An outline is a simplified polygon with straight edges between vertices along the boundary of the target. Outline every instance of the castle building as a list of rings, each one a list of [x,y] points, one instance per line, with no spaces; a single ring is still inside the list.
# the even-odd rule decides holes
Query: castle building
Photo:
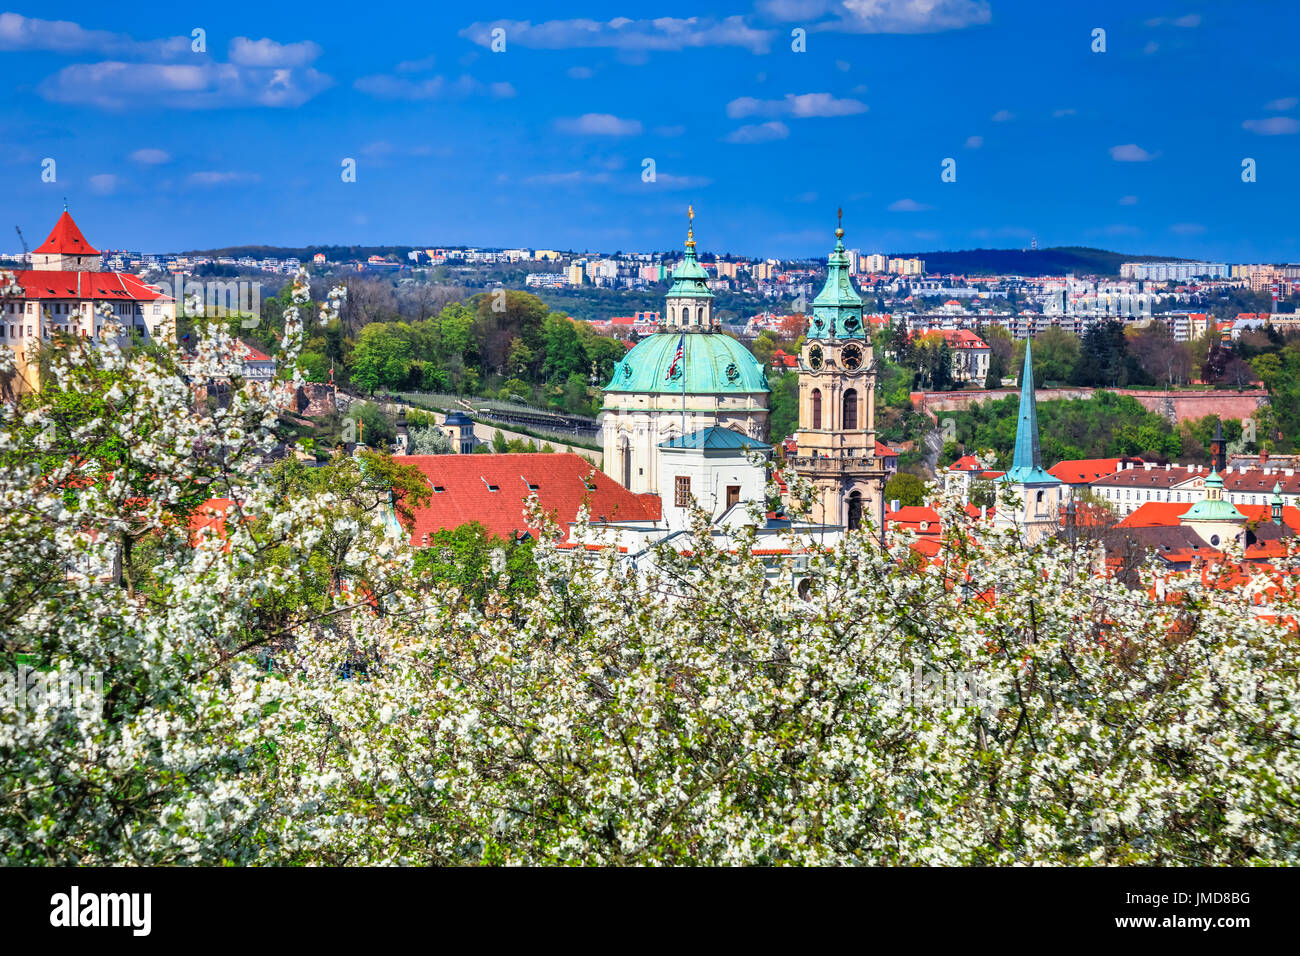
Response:
[[[1059,529],[1062,483],[1042,467],[1036,408],[1036,399],[1032,366],[1032,340],[1026,340],[1024,364],[1021,376],[1021,394],[1012,467],[997,479],[1000,500],[1002,487],[1009,486],[1015,494],[1016,503],[1010,506],[999,500],[996,506],[994,528],[1014,527],[1021,533],[1027,543],[1032,544],[1055,533]]]
[[[768,382],[762,366],[743,344],[721,331],[713,312],[713,292],[709,289],[707,272],[696,259],[692,208],[684,259],[673,272],[671,286],[665,300],[664,318],[657,331],[638,342],[615,367],[613,377],[606,387],[599,419],[603,436],[604,472],[635,493],[661,493],[663,445],[714,427],[727,429],[758,443],[768,436]]]
[[[106,304],[116,322],[147,341],[175,325],[175,299],[132,274],[100,271],[100,253],[89,244],[65,208],[45,242],[32,253],[32,269],[12,272],[13,280],[0,287],[0,347],[8,346],[15,351],[19,391],[38,388],[36,367],[28,365],[26,354],[30,342],[48,343],[55,332],[84,337],[97,336],[106,320],[97,307]]]
[[[885,468],[877,453],[874,424],[876,367],[864,326],[863,303],[850,278],[848,256],[842,241],[845,230],[836,228],[836,244],[829,257],[826,284],[814,300],[808,334],[799,361],[799,428],[796,434],[797,454],[790,459],[797,473],[812,483],[815,494],[811,520],[857,530],[869,515],[878,533],[883,531]]]

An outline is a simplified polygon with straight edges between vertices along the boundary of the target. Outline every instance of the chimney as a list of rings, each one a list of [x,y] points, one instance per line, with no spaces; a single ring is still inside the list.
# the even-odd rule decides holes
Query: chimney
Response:
[[[1259,455],[1259,462],[1261,469],[1265,466],[1268,460],[1268,450],[1261,448]]]

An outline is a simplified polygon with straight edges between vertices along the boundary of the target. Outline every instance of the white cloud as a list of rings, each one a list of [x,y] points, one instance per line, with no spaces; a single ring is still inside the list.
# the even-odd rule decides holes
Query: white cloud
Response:
[[[599,113],[590,113],[577,117],[556,119],[555,125],[559,131],[573,135],[618,136],[635,135],[642,132],[642,124],[637,120],[619,118],[611,114]]]
[[[142,64],[107,61],[98,63],[69,65],[42,82],[38,88],[40,95],[49,101],[92,105],[107,109],[119,109],[146,104],[172,108],[195,109],[255,106],[278,107],[297,107],[332,85],[333,79],[310,68],[253,68],[209,61],[192,64]]]
[[[267,38],[253,40],[242,36],[231,39],[228,48],[228,58],[230,62],[240,66],[261,67],[301,67],[315,61],[321,54],[321,48],[315,43],[310,41],[282,44]]]
[[[859,100],[848,98],[838,99],[829,93],[809,93],[805,94],[788,94],[781,100],[761,100],[750,97],[740,97],[728,103],[726,109],[727,115],[732,118],[743,118],[751,116],[786,116],[795,118],[834,117],[860,114],[868,110],[868,106]]]
[[[1134,195],[1127,195],[1120,198],[1118,202],[1121,205],[1136,205],[1138,202],[1138,197]]]
[[[816,31],[860,33],[924,33],[958,29],[990,22],[991,14],[989,4],[983,0],[758,0],[757,9],[770,18],[783,22],[809,22],[826,15],[831,19],[814,23],[811,28]]]
[[[1058,109],[1053,112],[1053,118],[1061,118],[1067,116],[1076,115],[1077,111],[1072,108],[1061,108],[1063,109]]]
[[[964,145],[969,149],[978,149],[982,147],[984,141],[982,136],[976,135],[972,135],[967,138]]]
[[[432,54],[425,57],[413,60],[409,60],[400,62],[394,67],[395,72],[400,73],[410,73],[425,72],[433,68],[436,63],[436,56]]]
[[[1159,44],[1155,41],[1150,41],[1143,47],[1143,53],[1146,55],[1152,55],[1159,50]]]
[[[493,28],[504,29],[507,44],[536,49],[609,48],[627,51],[676,51],[688,48],[722,46],[742,47],[753,53],[766,53],[777,31],[751,28],[740,15],[722,19],[661,17],[641,20],[616,18],[606,22],[589,19],[554,20],[541,22],[501,20],[474,23],[460,31],[460,35],[481,46],[491,48]]]
[[[836,60],[835,63],[836,69],[842,72],[847,72],[851,69],[851,65],[849,62],[842,60]]]
[[[653,131],[656,135],[667,138],[673,138],[681,136],[685,133],[685,127],[682,125],[657,126]]]
[[[1200,235],[1205,233],[1208,229],[1201,223],[1175,223],[1169,229],[1176,234],[1183,235]]]
[[[739,144],[753,144],[786,139],[789,135],[789,129],[785,124],[778,121],[770,121],[765,123],[741,126],[724,138],[727,142]]]
[[[706,187],[712,184],[712,180],[708,177],[684,175],[680,176],[661,172],[656,174],[655,186],[667,189],[696,189]]]
[[[105,195],[114,192],[118,184],[118,177],[113,174],[104,174],[93,175],[89,177],[89,182],[91,190],[98,194]]]
[[[136,150],[129,155],[129,159],[135,162],[147,165],[155,165],[167,163],[171,160],[171,155],[162,149],[152,148],[142,148]]]
[[[232,171],[202,171],[193,173],[186,177],[186,182],[191,185],[200,186],[214,186],[230,184],[254,182],[260,181],[260,177],[254,174]]]
[[[1294,108],[1300,100],[1295,97],[1286,97],[1273,100],[1266,104],[1264,108],[1271,111],[1288,111]]]
[[[484,84],[472,76],[462,75],[455,80],[449,80],[441,74],[422,79],[416,79],[388,74],[377,74],[360,77],[353,83],[356,89],[371,96],[381,99],[418,101],[448,98],[461,98],[476,95],[488,95],[498,98],[513,98],[517,93],[510,83]]]
[[[1291,135],[1300,131],[1300,122],[1290,117],[1277,116],[1256,120],[1245,120],[1242,125],[1244,129],[1260,135]]]
[[[1157,27],[1166,25],[1184,28],[1194,28],[1200,25],[1202,18],[1199,14],[1192,13],[1181,17],[1173,18],[1161,17],[1151,18],[1145,21],[1145,25],[1152,27]]]
[[[567,69],[565,74],[572,79],[589,79],[594,75],[594,71],[590,67],[580,66],[574,66]]]
[[[537,174],[527,177],[523,181],[530,184],[549,185],[575,185],[592,183],[605,184],[611,182],[611,175],[607,172],[592,172],[584,170],[576,170],[572,171]]]
[[[190,36],[181,36],[152,41],[137,41],[128,35],[96,30],[88,30],[73,22],[44,20],[7,12],[0,14],[0,51],[45,51],[65,54],[78,53],[92,53],[117,57],[157,59],[174,59],[182,55],[192,55]]]
[[[1113,160],[1123,162],[1145,162],[1154,159],[1157,154],[1151,153],[1135,144],[1124,144],[1111,147],[1108,151]]]
[[[37,91],[45,100],[117,110],[132,106],[194,109],[257,106],[281,107],[301,105],[333,84],[332,78],[307,66],[320,55],[320,47],[309,41],[291,43],[235,37],[228,45],[228,61],[223,62],[205,53],[195,54],[190,35],[141,41],[125,34],[86,29],[73,22],[28,18],[14,13],[0,13],[0,51],[45,51],[63,55],[86,53],[107,57],[100,62],[67,64],[38,84]]]
[[[886,208],[890,211],[895,212],[918,212],[930,210],[932,206],[918,202],[909,198],[903,198],[892,203]]]
[[[993,114],[990,118],[993,122],[1007,122],[1014,119],[1014,114],[1008,110],[1002,109]]]

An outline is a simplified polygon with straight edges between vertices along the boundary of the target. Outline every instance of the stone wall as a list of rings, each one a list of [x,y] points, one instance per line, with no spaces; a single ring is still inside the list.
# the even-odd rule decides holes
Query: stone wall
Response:
[[[1133,396],[1142,406],[1175,422],[1215,415],[1223,419],[1247,419],[1260,407],[1268,404],[1268,392],[1263,389],[1239,390],[1164,391],[1141,389],[1105,389],[1117,394]],[[1019,395],[1019,389],[1003,389],[991,390],[970,390],[955,392],[912,392],[911,399],[914,407],[933,416],[941,412],[967,409],[973,404]],[[1035,393],[1037,402],[1065,399],[1087,399],[1100,388],[1038,388]]]

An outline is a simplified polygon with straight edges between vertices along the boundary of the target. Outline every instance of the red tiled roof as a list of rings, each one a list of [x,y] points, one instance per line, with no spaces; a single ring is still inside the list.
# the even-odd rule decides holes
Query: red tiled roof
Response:
[[[34,251],[34,254],[97,255],[99,251],[91,248],[69,213],[65,210],[57,221],[55,226],[44,243]]]
[[[1195,502],[1145,502],[1115,525],[1122,528],[1129,528],[1179,526],[1181,517]],[[1236,508],[1248,521],[1259,522],[1271,522],[1271,505],[1248,505],[1236,504]],[[1283,506],[1283,524],[1295,531],[1300,532],[1300,508]]]
[[[942,334],[945,341],[950,347],[968,349],[984,349],[989,347],[977,334],[965,329],[959,330],[944,330]]]
[[[245,342],[240,339],[240,345],[244,347],[243,359],[247,362],[271,362],[274,360],[270,356]]]
[[[1270,505],[1252,505],[1236,504],[1235,506],[1249,521],[1260,522],[1268,522],[1272,520]],[[1300,534],[1300,508],[1284,505],[1282,511],[1283,524]]]
[[[1192,506],[1192,502],[1181,503],[1177,502],[1146,502],[1133,511],[1117,524],[1117,527],[1128,528],[1179,526],[1182,515]]]
[[[887,525],[893,525],[903,527],[921,534],[940,534],[940,516],[934,509],[926,506],[904,506],[895,511],[886,510],[884,517]],[[923,529],[920,527],[923,523],[927,526]]]
[[[493,535],[507,537],[516,532],[530,531],[523,514],[524,501],[535,492],[543,508],[554,515],[562,528],[575,519],[580,506],[586,501],[592,519],[652,521],[661,519],[661,503],[656,495],[635,495],[577,455],[566,453],[522,454],[427,455],[403,457],[399,463],[413,465],[423,473],[434,490],[429,505],[415,510],[411,544],[420,547],[424,535],[478,521]]]
[[[876,440],[875,445],[875,456],[879,458],[894,458],[898,457],[899,452]]]
[[[1062,482],[1068,484],[1084,484],[1115,473],[1123,463],[1143,464],[1142,459],[1133,457],[1111,458],[1064,460],[1048,469],[1048,472]]]
[[[163,300],[171,302],[171,297],[144,283],[139,277],[129,273],[25,270],[15,273],[16,282],[22,286],[26,299],[72,299],[95,300],[149,301]]]

